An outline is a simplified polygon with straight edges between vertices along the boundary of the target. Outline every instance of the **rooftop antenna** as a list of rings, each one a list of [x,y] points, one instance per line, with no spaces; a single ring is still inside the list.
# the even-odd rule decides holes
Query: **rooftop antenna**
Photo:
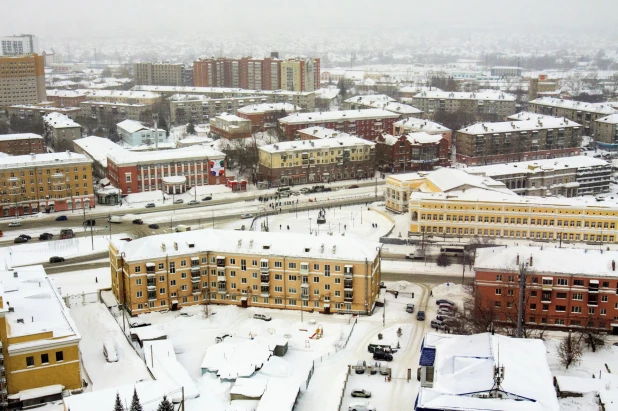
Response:
[[[499,359],[499,341],[497,341],[497,361],[493,368],[493,374],[494,384],[490,392],[490,397],[497,397],[497,392],[502,390],[501,384],[503,381],[505,375],[505,371],[504,366],[500,366]]]

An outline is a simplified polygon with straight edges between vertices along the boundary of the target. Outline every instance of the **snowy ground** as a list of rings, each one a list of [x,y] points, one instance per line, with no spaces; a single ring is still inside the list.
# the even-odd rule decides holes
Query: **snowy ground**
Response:
[[[78,296],[84,294],[96,293],[99,289],[111,288],[111,276],[109,267],[104,267],[95,269],[79,271],[72,271],[64,273],[54,274],[50,276],[55,285],[60,289],[60,292],[63,297],[70,296]]]

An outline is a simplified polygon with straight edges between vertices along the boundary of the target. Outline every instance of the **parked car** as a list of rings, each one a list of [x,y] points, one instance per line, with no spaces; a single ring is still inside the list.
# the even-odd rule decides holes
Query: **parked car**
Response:
[[[72,229],[62,229],[60,233],[60,239],[68,239],[76,237]]]
[[[381,366],[381,363],[376,361],[369,371],[371,375],[373,375],[377,374],[378,370]]]
[[[348,410],[351,411],[374,411],[376,410],[375,406],[367,402],[354,402],[349,405]]]
[[[88,219],[83,222],[84,227],[85,226],[95,226],[96,224],[96,220],[92,219]]]
[[[425,319],[425,312],[423,311],[418,311],[417,314],[417,320],[422,321],[426,320]]]
[[[449,315],[439,314],[436,317],[436,319],[442,321],[446,323],[447,322],[451,321],[451,317]]]
[[[154,208],[156,206],[155,203],[147,203],[145,207],[146,208]]]
[[[431,328],[433,328],[437,330],[439,329],[443,329],[445,328],[445,324],[443,321],[439,320],[435,319],[437,320],[432,320],[430,324]]]
[[[22,225],[20,221],[13,221],[8,224],[9,227],[18,227]]]
[[[68,220],[68,217],[64,215],[56,217],[55,221],[64,221]]]
[[[250,213],[245,213],[247,214],[242,214],[241,217],[242,219],[246,219],[253,218],[254,216],[254,215]]]
[[[154,224],[149,224],[148,227],[152,229],[158,229],[159,227],[159,225],[157,224],[152,223]]]
[[[28,240],[22,237],[17,237],[14,239],[14,243],[18,244],[20,243],[24,243],[28,242]]]
[[[436,301],[436,305],[447,304],[454,307],[455,303],[449,300],[445,299],[439,299]]]
[[[200,202],[196,200],[190,200],[188,203],[188,205],[196,205],[200,204]]]
[[[108,362],[117,362],[118,360],[117,354],[114,345],[112,341],[105,341],[103,344],[103,352],[105,357]]]
[[[355,373],[358,374],[364,374],[365,371],[367,367],[366,364],[366,362],[362,360],[358,360],[355,369]]]
[[[53,234],[49,233],[43,233],[39,235],[39,240],[45,241],[47,240],[51,240],[53,238]]]
[[[353,389],[351,392],[351,396],[353,397],[370,398],[371,396],[371,392],[367,390],[363,389]]]
[[[413,304],[407,304],[406,307],[406,312],[409,313],[414,313],[415,305]]]
[[[29,241],[30,240],[33,238],[29,235],[24,234],[20,234],[19,237],[24,238]]]
[[[180,204],[184,203],[184,200],[182,199],[177,199],[172,203],[175,204]]]
[[[230,337],[230,335],[226,333],[222,333],[224,334],[220,334],[215,338],[215,342],[218,343],[220,343],[224,341],[225,338]]]
[[[272,317],[268,315],[264,314],[257,313],[253,315],[254,320],[255,319],[257,319],[265,321],[271,321],[272,319]]]
[[[207,201],[212,200],[212,196],[206,196],[202,198],[202,201]]]
[[[143,224],[143,220],[141,219],[135,219],[131,222],[134,224],[140,225]]]
[[[0,229],[0,237],[4,236],[3,235],[3,233]]]
[[[373,355],[373,359],[376,360],[392,361],[393,359],[393,355],[382,351],[375,351]]]
[[[55,263],[64,262],[65,260],[65,258],[64,257],[54,256],[55,257],[51,257],[49,260],[50,263]]]
[[[452,311],[454,307],[454,306],[449,304],[443,303],[438,306],[438,310],[439,309]]]
[[[310,191],[310,189],[305,187],[304,187],[299,190],[299,192],[304,194]]]
[[[357,185],[352,185],[348,187],[350,188],[348,189],[356,189],[360,187]]]
[[[437,314],[440,315],[451,315],[453,311],[449,310],[439,309],[441,310],[438,310]]]

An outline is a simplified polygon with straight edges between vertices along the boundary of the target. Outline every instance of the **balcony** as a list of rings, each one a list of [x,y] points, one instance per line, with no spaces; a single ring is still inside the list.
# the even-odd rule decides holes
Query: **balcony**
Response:
[[[153,263],[146,263],[146,273],[149,274],[154,274],[156,269],[155,268],[155,264]]]
[[[197,273],[199,276],[200,271],[200,267],[198,266],[192,266],[191,269],[190,268],[192,274],[193,274]]]
[[[590,293],[598,293],[599,291],[599,284],[598,280],[590,280],[588,291]]]
[[[542,284],[542,290],[544,290],[551,291],[553,288],[553,282],[545,282],[545,280]]]
[[[157,300],[156,293],[157,292],[148,292],[148,301],[155,301]]]
[[[217,267],[225,267],[225,257],[218,256],[216,259],[216,263]]]
[[[550,292],[542,292],[541,299],[542,302],[547,303],[551,302],[552,297],[552,293]]]
[[[307,294],[301,293],[301,300],[309,300],[309,294]]]
[[[347,266],[344,266],[344,277],[353,277],[353,266],[349,265],[345,265]]]
[[[261,260],[260,265],[260,272],[264,273],[268,273],[269,269],[268,260]]]
[[[155,281],[152,281],[148,280],[147,283],[147,289],[150,291],[154,291],[156,289],[156,285]]]
[[[198,284],[197,288],[195,285],[192,288],[192,293],[193,295],[197,294],[201,294],[201,290]]]
[[[345,290],[349,290],[353,289],[353,282],[352,280],[344,279],[344,288]]]
[[[226,289],[224,288],[218,288],[217,291],[219,294],[224,294],[226,293]]]
[[[226,280],[227,279],[224,271],[218,271],[217,276],[217,281],[221,282],[225,282]]]
[[[270,295],[270,290],[268,286],[261,286],[260,293],[261,296],[264,297],[269,297]]]
[[[309,266],[310,265],[301,263],[300,268],[300,273],[301,275],[305,275],[309,274]]]
[[[192,274],[191,278],[191,282],[194,283],[199,283],[201,279],[199,274],[197,275]]]
[[[269,275],[265,275],[263,274],[259,277],[261,277],[261,284],[264,285],[269,285],[270,277]]]
[[[587,304],[589,306],[598,306],[598,295],[596,294],[591,294],[593,295],[588,295],[588,299]]]
[[[353,294],[350,292],[346,292],[344,296],[344,301],[347,302],[352,302],[353,298]]]

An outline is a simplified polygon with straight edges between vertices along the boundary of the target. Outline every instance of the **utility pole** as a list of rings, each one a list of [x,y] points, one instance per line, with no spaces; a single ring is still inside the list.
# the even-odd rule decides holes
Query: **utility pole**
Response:
[[[519,303],[518,308],[517,331],[517,338],[522,338],[523,336],[524,306],[524,298],[526,282],[527,263],[523,263],[520,265],[519,278]]]

